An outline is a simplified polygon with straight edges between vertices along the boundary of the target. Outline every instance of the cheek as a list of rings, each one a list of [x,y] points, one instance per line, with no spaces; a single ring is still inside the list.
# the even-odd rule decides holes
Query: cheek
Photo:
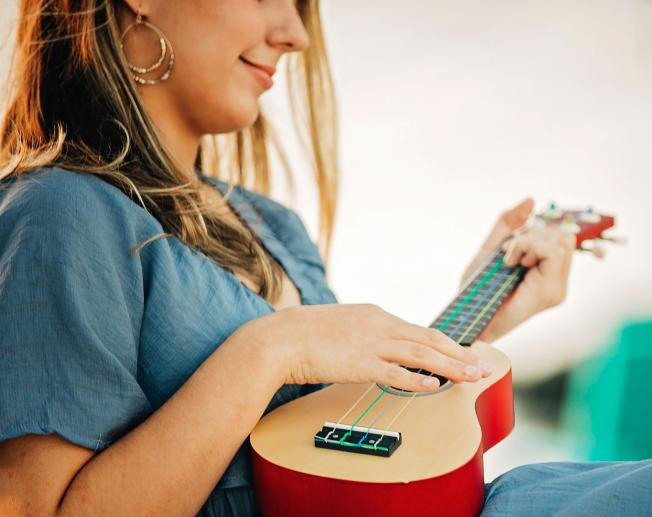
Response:
[[[260,90],[239,61],[225,60],[220,53],[214,52],[195,64],[195,68],[187,72],[179,84],[178,95],[182,116],[187,119],[194,129],[200,134],[229,132],[241,129],[253,123],[258,115]]]
[[[202,134],[233,131],[251,125],[258,115],[260,95],[262,91],[252,78],[250,73],[238,59],[241,54],[265,41],[265,28],[257,10],[252,8],[252,3],[239,0],[212,0],[208,3],[200,1],[193,4],[200,7],[180,16],[173,22],[177,39],[175,68],[170,79],[170,85],[182,115],[197,132]]]

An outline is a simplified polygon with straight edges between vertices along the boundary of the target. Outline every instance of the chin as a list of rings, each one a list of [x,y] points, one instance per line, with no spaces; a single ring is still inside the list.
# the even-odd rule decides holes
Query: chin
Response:
[[[255,109],[249,110],[248,113],[242,113],[242,118],[239,129],[244,129],[253,125],[259,116],[260,112],[258,104],[257,103]]]
[[[204,133],[210,133],[214,134],[221,133],[229,133],[245,129],[253,125],[257,119],[260,113],[258,102],[247,105],[240,105],[236,110],[234,105],[227,113],[223,108],[214,110],[213,113],[220,113],[219,120],[215,120],[206,121],[209,123],[204,125],[206,130]]]

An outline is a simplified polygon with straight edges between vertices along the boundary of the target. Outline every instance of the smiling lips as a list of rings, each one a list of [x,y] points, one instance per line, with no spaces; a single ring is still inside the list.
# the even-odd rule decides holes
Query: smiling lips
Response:
[[[273,84],[272,77],[276,70],[275,67],[268,66],[251,62],[242,57],[240,57],[241,60],[247,67],[261,84],[265,89],[270,88]]]

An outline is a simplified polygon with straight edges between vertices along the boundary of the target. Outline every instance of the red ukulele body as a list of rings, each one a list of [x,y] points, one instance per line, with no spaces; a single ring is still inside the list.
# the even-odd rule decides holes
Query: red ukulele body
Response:
[[[475,517],[481,512],[484,499],[483,453],[508,435],[514,426],[511,374],[510,369],[479,393],[475,402],[476,424],[480,432],[474,435],[477,440],[470,449],[468,460],[458,465],[450,464],[450,471],[433,477],[405,482],[356,481],[321,476],[291,469],[272,462],[257,452],[258,439],[255,432],[252,436],[253,456],[257,503],[265,517],[316,517],[371,516],[386,517],[402,515],[430,515],[464,517]],[[310,450],[318,455],[349,454],[345,452],[316,449]],[[378,462],[397,460],[400,452],[400,447],[391,458],[363,458]],[[441,426],[446,426],[446,421],[456,418],[441,413]],[[395,466],[388,467],[399,469],[409,467],[398,460]],[[314,408],[309,396],[302,398]],[[443,449],[442,461],[447,461],[448,456]],[[442,404],[440,410],[444,411],[450,406]],[[414,431],[416,440],[421,431]],[[331,386],[323,391],[339,387]],[[463,385],[454,385],[452,390]],[[417,406],[409,408],[419,411]],[[417,404],[422,400],[414,399]]]
[[[475,517],[481,512],[484,500],[483,453],[508,435],[514,426],[514,417],[510,361],[503,353],[476,338],[526,273],[525,268],[504,266],[502,253],[499,249],[489,258],[446,309],[430,326],[439,329],[461,345],[470,346],[475,354],[492,367],[492,375],[473,383],[453,383],[440,377],[441,387],[435,392],[416,394],[386,386],[335,384],[285,404],[264,416],[250,435],[257,505],[266,517],[428,516]],[[602,232],[615,224],[613,217],[595,214],[591,211],[561,211],[552,206],[538,218],[539,223],[560,225],[576,235],[579,248],[586,240],[602,238]]]

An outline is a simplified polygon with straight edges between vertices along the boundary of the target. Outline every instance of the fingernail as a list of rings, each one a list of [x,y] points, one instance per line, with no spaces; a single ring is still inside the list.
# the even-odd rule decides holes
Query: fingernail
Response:
[[[483,372],[483,373],[490,374],[493,372],[493,368],[487,363],[482,361],[478,363],[478,365]]]
[[[433,377],[427,377],[422,380],[422,384],[426,387],[433,388],[435,388],[439,386],[439,380]]]
[[[479,371],[477,367],[472,365],[467,365],[466,367],[465,365],[464,371],[465,375],[470,376],[475,376],[478,372]]]

